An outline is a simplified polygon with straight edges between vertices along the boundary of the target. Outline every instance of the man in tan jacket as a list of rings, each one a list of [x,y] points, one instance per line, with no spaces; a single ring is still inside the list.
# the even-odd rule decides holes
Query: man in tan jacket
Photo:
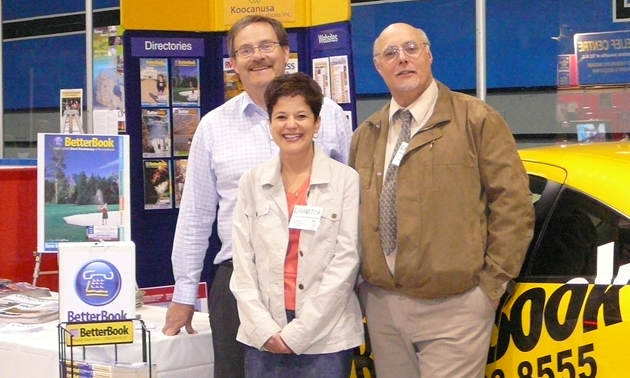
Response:
[[[452,91],[433,78],[431,68],[433,59],[428,38],[424,32],[407,24],[393,24],[386,28],[374,42],[374,64],[392,94],[391,102],[366,120],[354,133],[349,162],[361,175],[361,212],[360,231],[363,254],[361,296],[365,311],[378,377],[483,377],[495,312],[507,282],[518,275],[533,232],[534,215],[527,175],[518,155],[514,139],[507,124],[496,111],[479,99]]]

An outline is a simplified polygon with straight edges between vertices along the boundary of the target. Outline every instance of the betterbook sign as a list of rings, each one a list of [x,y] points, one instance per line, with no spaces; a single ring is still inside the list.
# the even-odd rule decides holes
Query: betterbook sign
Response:
[[[59,243],[59,304],[60,310],[59,314],[60,322],[72,323],[117,321],[135,318],[135,246],[133,242],[108,242],[90,243]]]

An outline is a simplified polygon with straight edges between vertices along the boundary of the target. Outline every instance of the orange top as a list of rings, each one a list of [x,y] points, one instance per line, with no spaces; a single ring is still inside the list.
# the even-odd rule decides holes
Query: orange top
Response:
[[[289,241],[284,266],[284,285],[285,307],[288,310],[296,311],[296,283],[298,264],[298,257],[299,241],[301,230],[289,228]],[[311,181],[309,176],[300,187],[297,192],[293,193],[285,192],[288,206],[289,220],[291,219],[295,205],[307,205],[308,189]]]

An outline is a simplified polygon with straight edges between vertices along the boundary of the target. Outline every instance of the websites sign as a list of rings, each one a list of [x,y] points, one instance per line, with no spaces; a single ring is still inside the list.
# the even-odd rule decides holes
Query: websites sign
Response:
[[[579,84],[584,85],[621,84],[629,82],[630,68],[630,31],[621,31],[617,32],[590,33],[576,34],[574,37],[574,44],[578,70]]]

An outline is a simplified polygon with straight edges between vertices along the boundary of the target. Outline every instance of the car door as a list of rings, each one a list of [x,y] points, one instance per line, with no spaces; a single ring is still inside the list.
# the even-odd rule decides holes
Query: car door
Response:
[[[526,162],[536,209],[536,223],[534,236],[520,275],[510,295],[505,297],[501,308],[497,313],[486,373],[488,378],[507,377],[622,377],[630,370],[630,360],[624,355],[626,341],[630,336],[630,290],[626,285],[630,276],[627,272],[630,266],[624,267],[630,260],[629,219],[587,194],[564,185],[566,174],[561,168],[543,164]]]

